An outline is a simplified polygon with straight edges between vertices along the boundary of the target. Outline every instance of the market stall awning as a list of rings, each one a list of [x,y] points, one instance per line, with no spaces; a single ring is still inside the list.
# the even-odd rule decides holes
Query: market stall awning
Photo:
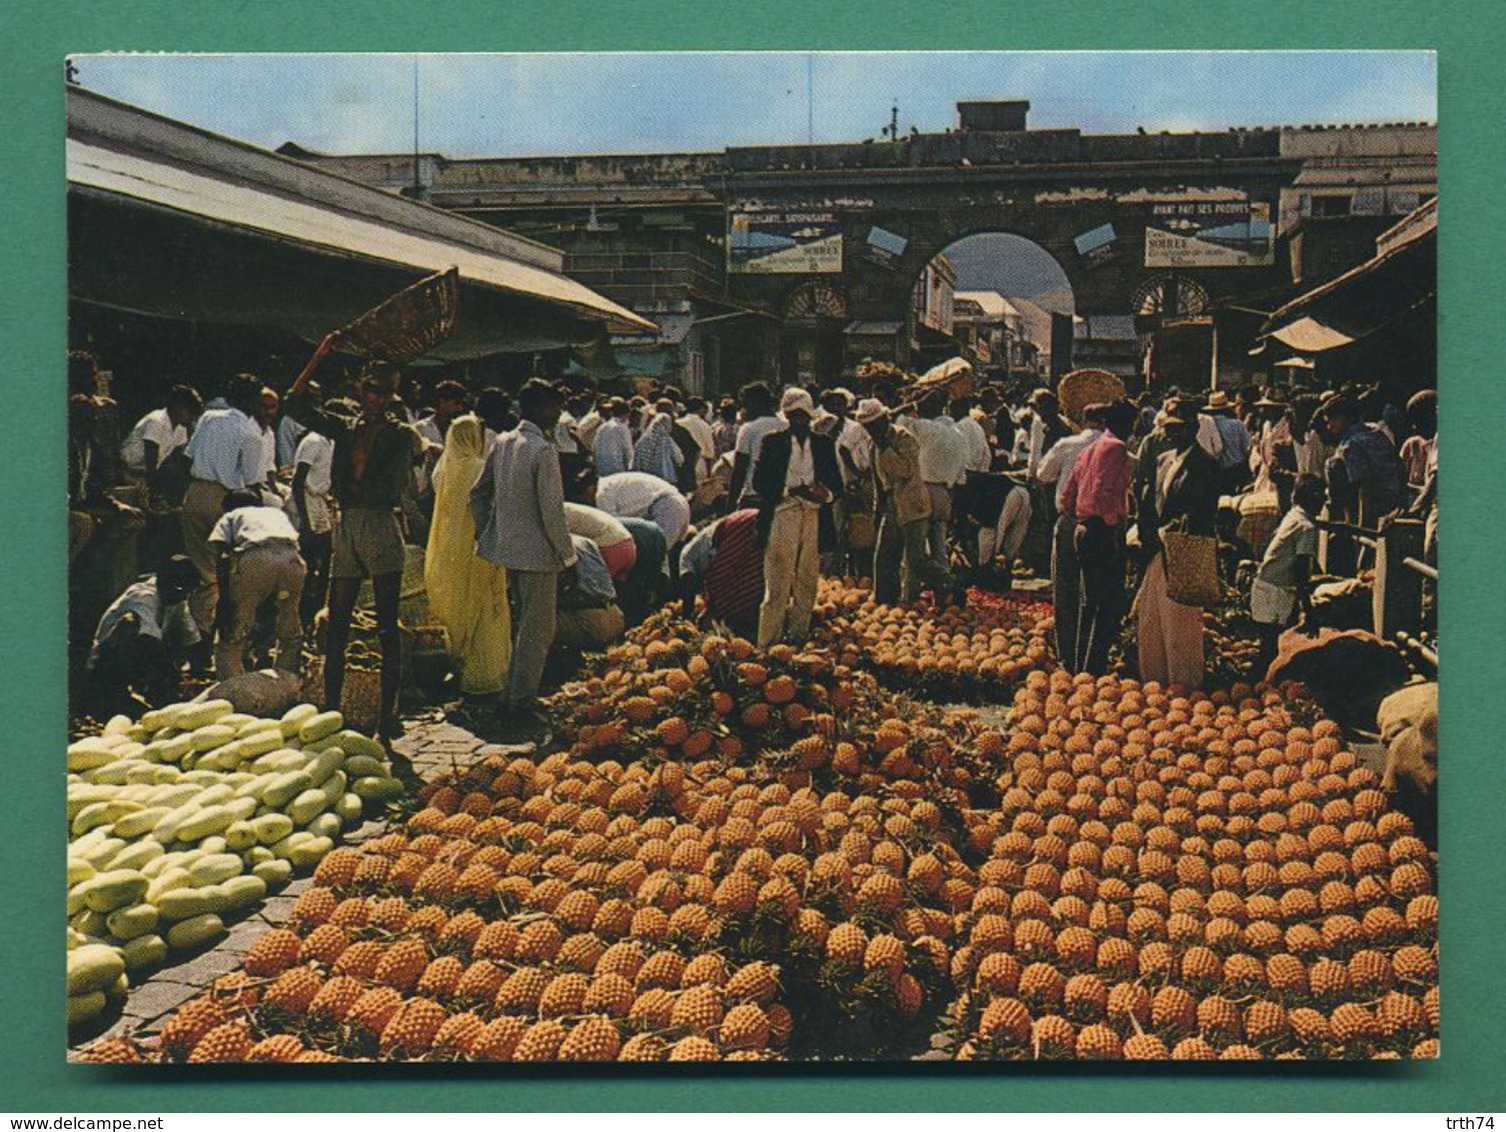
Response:
[[[437,354],[456,357],[584,342],[602,332],[658,334],[656,325],[551,268],[563,262],[558,252],[500,230],[70,87],[67,162],[72,233],[70,295],[80,301],[161,316],[246,324],[254,320],[314,339],[358,313],[376,296],[432,272],[459,267],[464,291],[459,332]],[[277,272],[271,280],[255,268]]]
[[[1261,342],[1275,342],[1302,354],[1317,354],[1349,346],[1436,304],[1436,230],[1437,204],[1434,198],[1377,238],[1377,254],[1337,277],[1285,303],[1270,315],[1263,330]]]
[[[1313,318],[1304,316],[1271,332],[1269,336],[1300,353],[1317,353],[1347,345],[1355,340],[1353,336],[1344,333]]]

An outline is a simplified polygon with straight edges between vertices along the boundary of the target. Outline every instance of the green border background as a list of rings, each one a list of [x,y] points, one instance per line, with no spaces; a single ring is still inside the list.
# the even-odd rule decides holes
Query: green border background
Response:
[[[1480,1113],[1502,1108],[1506,940],[1500,835],[1506,792],[1492,723],[1501,705],[1501,519],[1500,426],[1506,411],[1502,366],[1500,182],[1502,175],[1506,5],[1355,1],[1256,4],[1209,0],[1038,4],[851,2],[722,2],[474,0],[407,6],[363,0],[270,0],[233,6],[121,0],[108,4],[9,5],[2,89],[6,126],[0,184],[8,251],[0,257],[0,341],[15,442],[0,446],[4,531],[0,632],[11,661],[0,689],[6,740],[0,747],[0,1110],[63,1113],[316,1110],[748,1109],[1017,1110],[1412,1110]],[[1443,1055],[1439,1062],[1164,1071],[949,1067],[945,1073],[894,1067],[684,1075],[367,1072],[302,1076],[118,1073],[65,1064],[61,993],[63,856],[56,829],[63,798],[58,749],[64,726],[63,358],[65,325],[62,63],[65,53],[106,50],[253,51],[493,51],[715,49],[1311,49],[1350,47],[1439,50],[1445,220],[1441,266],[1445,530],[1442,615],[1448,670],[1443,699],[1447,771],[1442,789]]]

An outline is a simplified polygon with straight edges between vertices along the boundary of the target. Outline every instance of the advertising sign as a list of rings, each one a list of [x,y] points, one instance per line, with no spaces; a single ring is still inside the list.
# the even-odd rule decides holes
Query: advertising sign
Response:
[[[1274,262],[1274,234],[1268,203],[1244,201],[1181,201],[1155,204],[1145,234],[1144,266],[1162,268],[1264,267]]]
[[[1118,251],[1116,230],[1111,223],[1106,223],[1095,228],[1080,234],[1074,238],[1074,245],[1085,266],[1092,267],[1107,262],[1115,257]]]
[[[732,211],[729,216],[728,273],[759,274],[839,273],[842,269],[842,237],[840,216],[837,212],[775,209]]]
[[[864,251],[868,258],[886,267],[893,269],[906,249],[908,242],[906,238],[875,225],[871,227],[865,243]]]

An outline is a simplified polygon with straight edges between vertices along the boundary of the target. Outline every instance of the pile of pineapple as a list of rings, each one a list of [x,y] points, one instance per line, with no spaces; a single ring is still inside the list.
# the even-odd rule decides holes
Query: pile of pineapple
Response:
[[[426,787],[422,807],[399,832],[327,855],[285,925],[262,937],[239,970],[175,1013],[154,1039],[99,1042],[87,1056],[97,1060],[227,1061],[424,1060],[743,1060],[911,1057],[937,1044],[958,1059],[1431,1057],[1437,1055],[1437,908],[1429,852],[1298,689],[1243,688],[1189,696],[1129,680],[1026,672],[1005,733],[895,697],[827,651],[769,650],[658,618],[554,702],[564,746],[535,758],[495,757]]]
[[[876,603],[869,583],[823,577],[815,609],[816,638],[848,666],[869,671],[887,687],[909,691],[943,702],[1005,702],[1027,674],[1055,666],[1051,639],[1055,620],[1049,603],[1025,597],[970,588],[965,605],[938,610],[927,604],[911,606]]]

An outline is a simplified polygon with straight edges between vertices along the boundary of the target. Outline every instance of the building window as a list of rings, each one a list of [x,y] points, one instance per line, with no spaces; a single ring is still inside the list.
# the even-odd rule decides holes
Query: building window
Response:
[[[1315,196],[1311,198],[1311,208],[1310,215],[1314,217],[1336,217],[1347,216],[1351,214],[1351,198],[1346,195],[1332,195],[1330,196]]]

